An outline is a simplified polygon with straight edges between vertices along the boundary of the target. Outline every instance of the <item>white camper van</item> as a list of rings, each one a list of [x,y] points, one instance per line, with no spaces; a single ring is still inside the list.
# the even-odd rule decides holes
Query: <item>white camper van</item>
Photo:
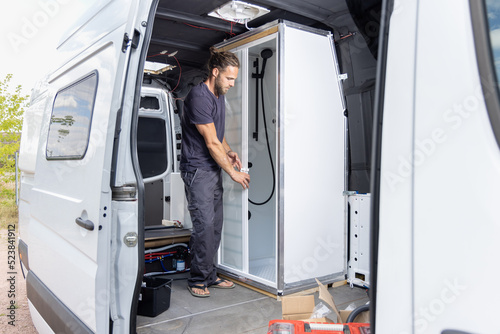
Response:
[[[221,274],[280,297],[317,286],[316,277],[324,284],[357,279],[370,285],[371,332],[383,333],[497,333],[495,306],[500,294],[490,283],[500,274],[498,262],[500,229],[496,190],[500,187],[500,104],[498,87],[500,6],[489,0],[432,1],[350,0],[233,1],[97,0],[62,37],[58,50],[66,59],[32,90],[30,108],[26,111],[20,148],[19,253],[26,276],[27,293],[32,319],[39,333],[135,333],[140,291],[147,277],[186,271],[189,266],[189,241],[191,224],[179,172],[183,97],[207,75],[203,69],[210,45],[236,53],[241,62],[240,75],[226,98],[226,138],[238,152],[253,182],[245,191],[225,179],[224,230],[216,264]],[[177,255],[154,265],[148,255],[168,249]]]

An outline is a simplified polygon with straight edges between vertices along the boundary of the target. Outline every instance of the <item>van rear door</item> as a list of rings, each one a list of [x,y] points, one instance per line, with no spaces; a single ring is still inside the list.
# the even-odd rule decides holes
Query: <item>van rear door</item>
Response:
[[[123,247],[134,251],[137,256],[139,245],[133,243],[133,236],[138,234],[138,201],[132,199],[125,215],[127,219],[118,220],[112,197],[114,150],[121,149],[130,152],[130,148],[116,146],[122,117],[133,106],[123,98],[129,86],[134,86],[138,75],[137,66],[141,56],[141,45],[147,30],[147,23],[152,1],[129,0],[125,1],[98,1],[61,43],[58,50],[70,60],[48,77],[48,99],[41,127],[41,138],[38,149],[33,186],[29,199],[31,211],[22,236],[28,246],[29,256],[29,272],[27,278],[27,292],[33,319],[39,332],[53,331],[57,333],[99,333],[135,331],[135,319],[130,320],[136,295],[134,288],[140,278],[138,261],[122,256],[120,243],[130,243]],[[131,292],[117,299],[114,270],[126,267],[130,274],[129,285],[120,288]],[[119,221],[131,222],[129,231],[120,231]],[[117,237],[121,232],[128,233],[128,239]]]

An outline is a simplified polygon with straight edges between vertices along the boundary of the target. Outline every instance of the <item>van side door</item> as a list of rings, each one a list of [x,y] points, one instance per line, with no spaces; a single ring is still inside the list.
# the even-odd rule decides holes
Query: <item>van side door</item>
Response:
[[[97,2],[62,42],[58,49],[69,60],[47,78],[48,102],[41,124],[41,138],[38,144],[33,186],[28,197],[30,212],[24,223],[22,237],[29,250],[29,272],[27,276],[27,291],[32,313],[35,324],[39,332],[48,327],[56,333],[108,333],[112,327],[114,333],[128,333],[136,320],[130,321],[136,293],[134,287],[139,279],[139,262],[128,260],[126,266],[131,278],[130,285],[122,288],[131,292],[117,302],[112,281],[114,270],[126,260],[112,252],[117,243],[126,243],[112,237],[120,227],[114,226],[112,195],[113,152],[122,114],[132,106],[123,103],[127,80],[135,81],[138,71],[133,68],[141,54],[137,45],[144,36],[152,1],[129,0],[125,1],[103,1]],[[128,214],[134,230],[125,232],[137,233],[137,200]],[[121,264],[115,262],[119,257]]]

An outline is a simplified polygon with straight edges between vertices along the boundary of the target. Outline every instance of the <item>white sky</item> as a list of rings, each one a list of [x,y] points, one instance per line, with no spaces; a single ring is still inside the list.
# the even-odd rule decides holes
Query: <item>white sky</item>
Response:
[[[45,75],[49,70],[54,68],[54,64],[56,57],[56,48],[61,36],[73,23],[77,14],[84,11],[91,1],[79,0],[18,0],[14,1],[0,0],[0,31],[2,39],[2,45],[0,55],[0,80],[4,79],[7,74],[14,74],[10,85],[11,91],[18,85],[22,85],[23,93],[29,95],[36,81]]]

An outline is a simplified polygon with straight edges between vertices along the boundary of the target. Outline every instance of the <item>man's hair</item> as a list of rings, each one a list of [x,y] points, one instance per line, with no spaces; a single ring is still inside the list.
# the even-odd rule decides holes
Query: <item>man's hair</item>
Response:
[[[207,64],[207,68],[210,74],[214,68],[218,68],[222,72],[229,66],[233,66],[239,68],[240,64],[239,60],[235,54],[231,52],[225,51],[219,51],[214,47],[210,47],[210,57]]]

